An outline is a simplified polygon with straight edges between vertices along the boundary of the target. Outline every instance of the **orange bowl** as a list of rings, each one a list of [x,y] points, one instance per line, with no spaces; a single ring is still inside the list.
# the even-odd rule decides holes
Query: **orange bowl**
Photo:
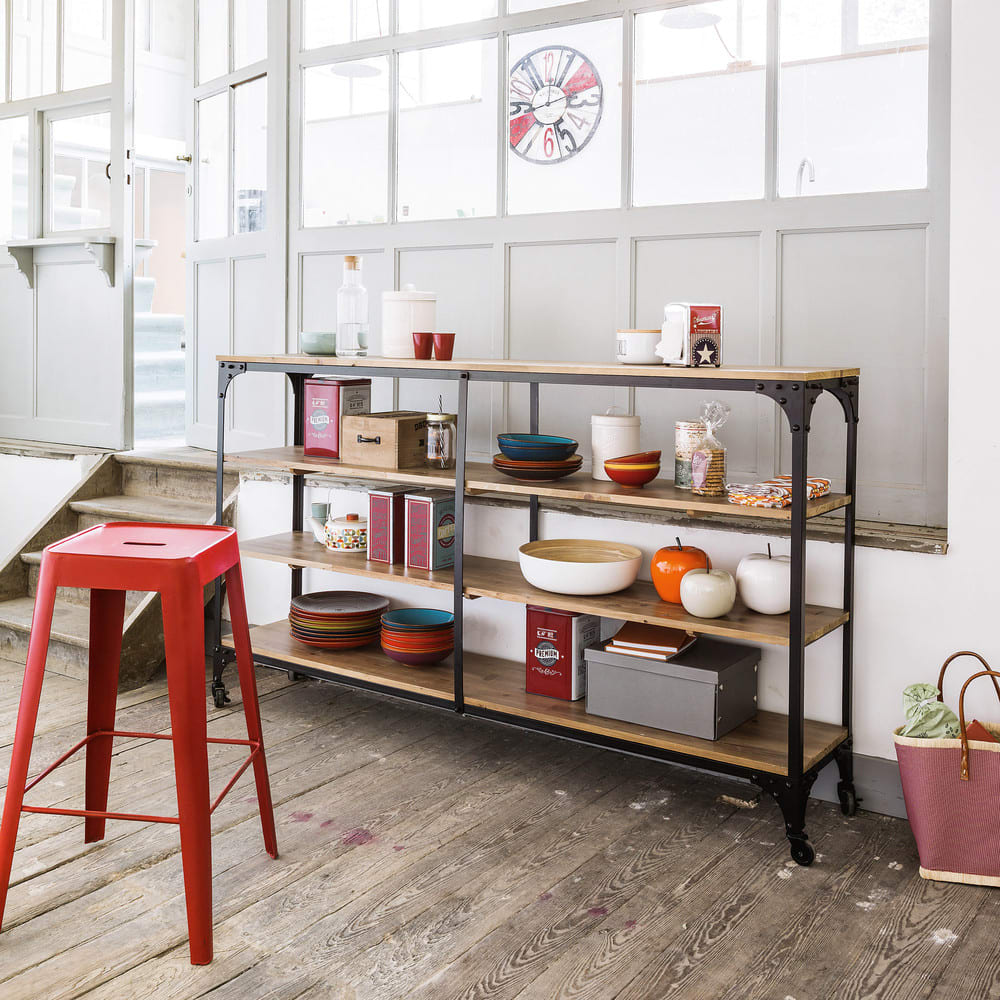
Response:
[[[640,488],[657,477],[660,470],[661,451],[641,453],[606,460],[604,464],[605,471],[611,480],[622,486],[629,488]]]

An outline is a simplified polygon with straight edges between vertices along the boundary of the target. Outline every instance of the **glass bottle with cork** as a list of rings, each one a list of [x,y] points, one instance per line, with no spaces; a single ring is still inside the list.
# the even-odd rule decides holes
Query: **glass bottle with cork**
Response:
[[[367,357],[368,341],[368,296],[367,291],[361,280],[361,257],[347,254],[344,258],[344,283],[337,293],[337,320],[336,355],[344,357]]]

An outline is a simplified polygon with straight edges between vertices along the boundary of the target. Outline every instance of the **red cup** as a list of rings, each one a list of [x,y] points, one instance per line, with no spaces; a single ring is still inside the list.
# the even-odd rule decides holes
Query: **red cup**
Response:
[[[454,347],[455,333],[433,333],[433,345],[435,358],[440,361],[448,361],[452,360]]]
[[[429,332],[413,332],[412,337],[414,349],[414,355],[415,359],[424,360],[429,360],[432,356],[432,348],[434,345],[436,335]]]

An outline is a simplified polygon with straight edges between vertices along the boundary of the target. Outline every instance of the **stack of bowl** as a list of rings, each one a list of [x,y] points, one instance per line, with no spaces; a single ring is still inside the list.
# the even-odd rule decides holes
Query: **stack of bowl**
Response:
[[[499,471],[515,479],[528,482],[553,481],[578,471],[582,464],[582,457],[575,454],[579,443],[572,438],[549,435],[510,433],[497,435],[497,439],[501,454],[494,456],[493,465]]]
[[[331,649],[348,649],[367,645],[378,639],[381,616],[389,607],[389,600],[378,595],[360,592],[340,591],[308,593],[292,599],[289,614],[291,636],[309,646]]]
[[[408,608],[384,613],[381,618],[381,641],[384,652],[393,660],[411,666],[422,666],[438,663],[450,654],[454,647],[454,614],[434,609]]]
[[[652,451],[613,458],[605,461],[604,466],[606,473],[612,481],[626,488],[639,489],[656,478],[660,472],[661,451]]]

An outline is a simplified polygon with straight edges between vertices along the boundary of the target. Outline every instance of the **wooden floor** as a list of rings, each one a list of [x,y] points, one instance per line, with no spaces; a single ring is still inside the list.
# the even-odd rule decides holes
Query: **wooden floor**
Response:
[[[214,1000],[434,1000],[504,998],[847,1000],[857,998],[962,1000],[1000,996],[1000,892],[921,881],[907,824],[866,813],[847,821],[831,806],[813,802],[808,819],[818,858],[811,870],[791,864],[775,806],[737,807],[722,796],[747,794],[745,787],[692,772],[618,756],[315,682],[289,683],[283,674],[261,670],[262,703],[278,825],[280,861],[265,856],[248,775],[214,815],[215,961],[208,967],[189,966],[177,828],[111,822],[105,842],[84,846],[82,820],[25,814],[0,949],[0,996],[5,1000],[210,998]],[[134,740],[116,748],[110,808],[173,812],[172,771],[167,742]],[[79,737],[85,710],[85,685],[56,675],[47,679],[33,764],[36,770]],[[164,685],[159,681],[121,697],[118,728],[154,731],[167,725]],[[0,662],[0,774],[6,776],[22,667]],[[74,759],[31,793],[32,803],[82,805],[83,761]],[[210,716],[215,736],[241,736],[242,716],[235,704]],[[213,750],[213,788],[224,783],[240,752],[219,746]]]

